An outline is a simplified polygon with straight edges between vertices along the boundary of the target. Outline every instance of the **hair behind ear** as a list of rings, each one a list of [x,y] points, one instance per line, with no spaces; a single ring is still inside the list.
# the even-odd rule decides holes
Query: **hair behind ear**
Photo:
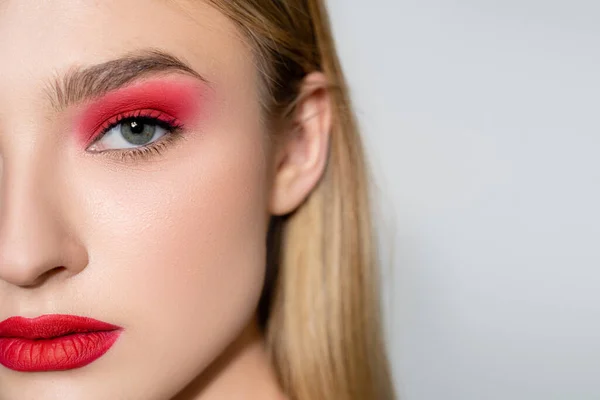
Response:
[[[332,117],[328,162],[323,176],[306,201],[296,210],[284,218],[273,218],[269,237],[268,276],[260,310],[269,348],[284,391],[293,400],[393,400],[394,394],[385,349],[380,315],[379,282],[369,204],[367,174],[362,145],[351,106],[347,87],[335,49],[328,18],[323,0],[210,0],[214,5],[233,19],[252,45],[263,80],[266,117],[276,120],[293,111],[303,77],[314,71],[322,71],[330,82]]]
[[[390,400],[394,397],[383,337],[380,314],[379,279],[376,262],[370,212],[366,166],[356,122],[352,113],[347,88],[335,49],[326,12],[322,0],[308,0],[308,7],[318,51],[319,67],[326,75],[331,85],[333,124],[328,164],[323,177],[306,202],[285,221],[282,233],[279,276],[275,288],[267,329],[268,339],[284,388],[297,400]]]

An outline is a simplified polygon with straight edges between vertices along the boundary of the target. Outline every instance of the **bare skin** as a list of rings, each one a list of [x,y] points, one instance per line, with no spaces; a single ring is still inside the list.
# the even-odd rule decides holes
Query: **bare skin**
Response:
[[[123,327],[123,334],[105,355],[85,367],[62,371],[26,373],[0,366],[0,400],[106,400],[162,400],[283,399],[255,320],[265,272],[265,241],[270,216],[291,212],[310,194],[325,168],[331,114],[324,75],[315,72],[307,77],[304,96],[289,132],[278,132],[288,138],[273,148],[261,118],[258,73],[248,47],[231,21],[202,1],[124,0],[76,0],[68,1],[10,0],[0,3],[0,156],[0,321],[15,316],[31,318],[49,314],[70,314],[90,317]],[[140,75],[121,85],[126,88],[151,80],[167,85],[180,79],[188,86],[198,87],[201,99],[182,129],[182,138],[147,158],[115,158],[120,149],[107,142],[102,144],[104,152],[92,152],[81,139],[79,116],[97,99],[76,99],[60,107],[56,91],[67,75],[134,55],[139,60],[151,53],[157,50],[185,63],[191,71],[167,69]]]

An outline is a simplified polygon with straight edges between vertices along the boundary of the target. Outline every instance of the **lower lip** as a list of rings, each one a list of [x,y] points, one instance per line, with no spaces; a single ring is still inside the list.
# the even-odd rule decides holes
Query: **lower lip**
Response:
[[[79,333],[48,339],[0,338],[0,364],[12,370],[24,372],[39,372],[69,370],[83,367],[93,362],[104,355],[113,345],[122,331],[106,331]]]

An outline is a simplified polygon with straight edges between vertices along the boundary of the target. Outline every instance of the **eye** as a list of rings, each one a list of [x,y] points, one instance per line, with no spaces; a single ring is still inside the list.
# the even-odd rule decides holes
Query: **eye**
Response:
[[[91,152],[101,152],[109,150],[128,149],[144,147],[155,142],[171,132],[174,128],[168,122],[150,117],[132,117],[123,119],[114,123],[103,132],[100,136],[87,150]]]

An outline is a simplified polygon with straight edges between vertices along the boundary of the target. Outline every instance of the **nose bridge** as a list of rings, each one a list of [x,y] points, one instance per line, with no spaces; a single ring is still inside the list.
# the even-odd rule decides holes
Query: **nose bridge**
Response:
[[[12,141],[10,149],[4,148],[0,180],[0,280],[19,286],[28,286],[38,283],[41,277],[50,271],[76,267],[81,268],[81,257],[74,256],[79,250],[74,246],[65,222],[64,209],[61,205],[61,196],[67,195],[61,182],[56,160],[49,152],[50,148],[34,136],[30,136],[29,140]]]

